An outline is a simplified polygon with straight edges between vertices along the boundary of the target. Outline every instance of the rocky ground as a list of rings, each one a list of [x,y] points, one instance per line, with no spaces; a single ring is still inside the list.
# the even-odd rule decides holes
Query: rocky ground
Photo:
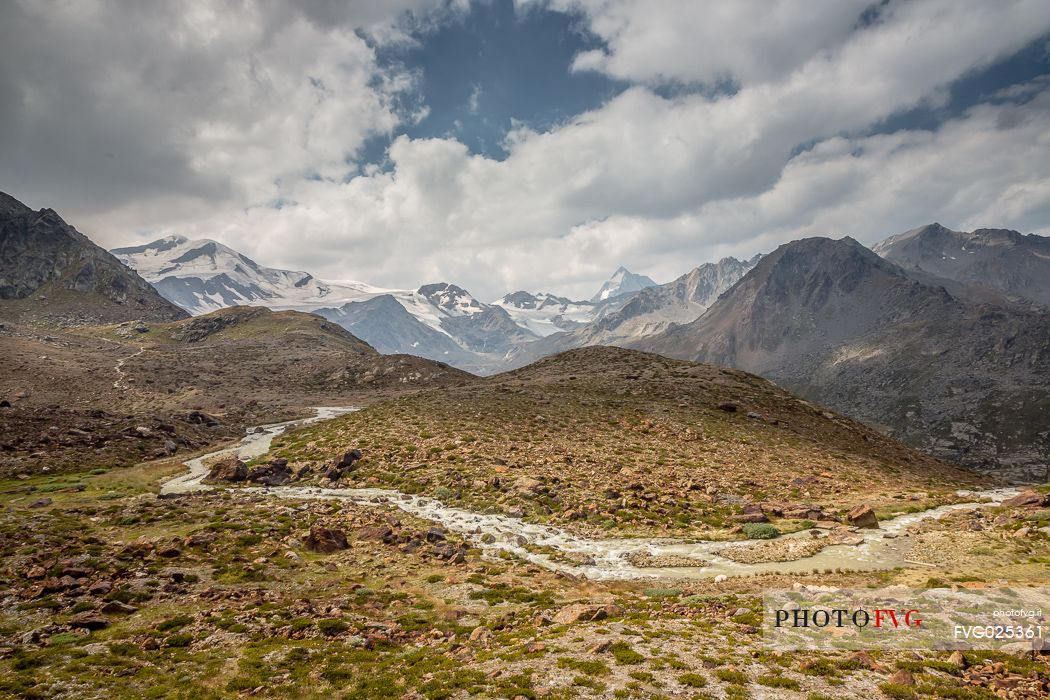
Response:
[[[956,489],[990,484],[990,480],[912,451],[869,428],[798,399],[754,375],[611,348],[588,348],[539,362],[529,368],[483,380],[376,403],[361,411],[277,438],[273,454],[288,460],[294,482],[329,486],[382,487],[431,496],[446,503],[476,511],[492,511],[558,525],[586,535],[661,535],[733,538],[747,525],[775,520],[780,532],[798,530],[819,521],[847,521],[850,508],[867,504],[878,518],[958,500]],[[349,449],[362,449],[363,458],[346,467],[337,466]]]
[[[437,527],[384,508],[324,502],[277,501],[233,488],[158,500],[156,482],[179,469],[172,461],[146,467],[72,476],[43,476],[0,482],[0,610],[0,695],[47,698],[231,697],[462,698],[468,697],[769,698],[930,697],[975,698],[1044,697],[1050,690],[1048,658],[987,653],[892,652],[786,653],[771,651],[761,642],[759,596],[763,590],[807,583],[851,587],[923,580],[922,586],[1045,583],[1050,557],[1049,512],[1037,507],[965,511],[921,527],[921,536],[950,533],[977,521],[996,546],[934,571],[926,567],[871,574],[768,576],[701,582],[597,583],[560,576],[513,558],[486,560],[467,543]]]
[[[463,508],[493,510],[600,536],[753,537],[761,557],[777,558],[793,547],[777,534],[816,527],[843,538],[870,521],[955,500],[958,485],[986,486],[988,481],[905,449],[869,429],[800,401],[749,375],[604,349],[574,352],[559,362],[475,382],[449,376],[437,390],[373,396],[365,410],[279,435],[268,456],[220,465],[212,491],[159,499],[158,484],[184,470],[180,462],[199,451],[189,444],[133,467],[88,467],[88,452],[73,444],[86,463],[56,471],[24,470],[0,479],[0,696],[39,698],[217,698],[224,697],[363,698],[661,698],[1044,697],[1050,689],[1050,669],[1044,656],[973,652],[774,652],[761,636],[761,594],[797,585],[866,586],[1045,585],[1050,569],[1050,510],[1041,491],[999,508],[960,511],[909,532],[918,564],[880,573],[820,572],[721,579],[597,582],[560,575],[509,555],[484,557],[472,542],[387,506],[277,499],[239,485],[290,484],[380,486],[427,494]],[[126,363],[131,379],[153,378],[139,357]],[[639,565],[672,567],[687,563],[656,557]],[[925,562],[922,553],[948,550],[952,556]],[[803,533],[798,542],[823,540]]]
[[[405,391],[473,380],[470,375],[420,358],[384,356],[318,317],[292,312],[274,313],[264,309],[233,309],[174,323],[131,322],[102,326],[64,325],[12,316],[12,306],[29,302],[0,301],[0,440],[0,475],[129,465],[176,451],[183,455],[215,442],[242,435],[245,427],[309,414],[310,405],[359,405]]]

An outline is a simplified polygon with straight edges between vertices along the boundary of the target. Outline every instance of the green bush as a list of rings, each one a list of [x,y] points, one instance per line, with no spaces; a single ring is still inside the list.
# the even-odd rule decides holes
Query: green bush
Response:
[[[617,662],[626,665],[630,665],[640,663],[645,660],[644,656],[633,649],[625,642],[617,642],[611,646],[610,650]]]
[[[694,673],[686,673],[678,677],[679,684],[694,688],[701,688],[707,685],[707,681],[704,676]]]
[[[748,523],[743,526],[743,532],[748,539],[772,539],[778,537],[781,533],[776,527],[768,523]]]
[[[327,636],[335,636],[344,632],[348,629],[348,625],[344,621],[337,619],[323,619],[316,622],[318,630]]]

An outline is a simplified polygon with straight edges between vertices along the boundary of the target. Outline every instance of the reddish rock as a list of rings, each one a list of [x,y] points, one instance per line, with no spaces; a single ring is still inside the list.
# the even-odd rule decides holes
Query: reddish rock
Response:
[[[915,680],[912,674],[908,671],[904,669],[900,669],[889,678],[889,683],[910,687],[915,685]]]
[[[1034,491],[1024,491],[1016,496],[1003,501],[1002,505],[1006,507],[1011,507],[1034,508],[1050,505],[1050,495],[1044,495]]]
[[[879,527],[878,521],[872,508],[866,505],[861,505],[850,510],[847,516],[849,522],[856,527],[874,529]]]
[[[349,548],[349,546],[346,535],[342,530],[327,528],[316,524],[311,527],[309,534],[303,537],[303,543],[306,548],[312,551],[320,553],[329,553]]]
[[[394,540],[395,534],[392,528],[385,526],[374,526],[372,527],[365,527],[358,531],[357,539],[362,540],[370,540],[388,542]]]
[[[112,590],[113,586],[112,582],[108,580],[100,580],[93,583],[89,586],[88,591],[91,595],[102,596],[107,595]]]
[[[220,482],[238,482],[245,481],[248,476],[248,468],[246,464],[235,457],[231,456],[216,463],[212,467],[206,479],[207,481]]]

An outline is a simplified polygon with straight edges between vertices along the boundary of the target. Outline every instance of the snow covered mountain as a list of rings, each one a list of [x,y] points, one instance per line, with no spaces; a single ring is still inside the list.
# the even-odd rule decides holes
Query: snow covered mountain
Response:
[[[621,265],[603,285],[599,291],[590,301],[596,303],[627,294],[640,291],[645,288],[658,286],[656,282],[646,276],[633,274]]]
[[[547,293],[532,294],[526,291],[516,291],[497,300],[492,304],[502,307],[517,324],[540,336],[544,337],[560,331],[570,331],[593,320],[597,314],[598,306],[591,301],[575,301]]]
[[[141,246],[118,248],[109,251],[127,266],[135,270],[152,284],[166,298],[195,315],[235,305],[264,305],[274,309],[304,309],[312,305],[329,305],[344,300],[366,298],[385,291],[360,282],[325,283],[304,272],[282,270],[261,266],[246,256],[218,242],[207,239],[190,240],[182,236],[170,236]]]
[[[595,304],[576,301],[577,305],[589,308],[590,318],[583,323],[566,324],[563,332],[545,334],[541,340],[519,347],[510,360],[510,366],[519,366],[548,355],[579,347],[594,345],[625,345],[662,332],[675,324],[689,323],[700,317],[717,299],[758,263],[762,256],[757,254],[751,260],[741,261],[731,257],[724,258],[716,263],[705,263],[669,283],[647,287],[641,290],[616,296]]]
[[[146,279],[167,299],[196,315],[235,305],[256,305],[278,310],[295,310],[312,312],[334,321],[383,352],[412,354],[441,361],[480,373],[498,365],[511,347],[538,339],[540,335],[516,323],[502,306],[484,304],[460,287],[446,283],[427,284],[415,290],[387,289],[356,281],[322,281],[307,273],[265,267],[221,243],[207,239],[191,240],[181,236],[171,236],[144,245],[114,249],[111,253]]]

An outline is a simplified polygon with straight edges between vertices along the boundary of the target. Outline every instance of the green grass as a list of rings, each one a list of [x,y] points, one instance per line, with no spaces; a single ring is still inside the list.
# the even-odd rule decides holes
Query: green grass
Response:
[[[699,674],[693,673],[686,673],[678,676],[678,682],[688,687],[695,688],[701,688],[707,686],[707,681],[705,677]]]
[[[628,643],[621,641],[614,644],[610,647],[610,651],[618,663],[624,665],[631,665],[638,664],[644,661],[646,657],[633,649]]]
[[[745,536],[749,539],[772,539],[780,536],[780,531],[773,525],[769,523],[748,523],[743,525],[742,530]]]

